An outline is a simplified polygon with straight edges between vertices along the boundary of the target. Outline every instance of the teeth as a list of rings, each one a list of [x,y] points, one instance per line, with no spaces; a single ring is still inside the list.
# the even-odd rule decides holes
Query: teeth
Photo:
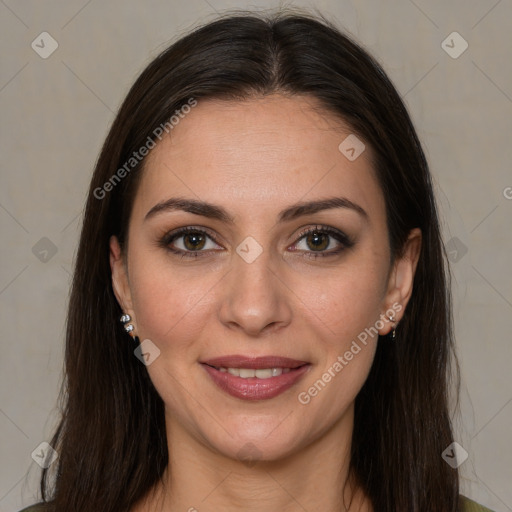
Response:
[[[224,373],[228,373],[234,376],[244,378],[248,378],[255,377],[261,379],[266,379],[278,376],[284,373],[289,373],[291,368],[279,368],[257,369],[233,368],[226,368],[220,367],[216,369]]]

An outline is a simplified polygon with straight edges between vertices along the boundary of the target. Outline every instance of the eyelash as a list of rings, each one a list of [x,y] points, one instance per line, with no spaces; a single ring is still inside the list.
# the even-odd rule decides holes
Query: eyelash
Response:
[[[326,234],[337,240],[342,245],[338,248],[327,252],[308,251],[304,253],[304,257],[314,259],[335,256],[354,245],[354,241],[344,233],[338,230],[328,226],[317,225],[313,228],[307,228],[300,233],[297,240],[293,245],[297,244],[308,235],[313,233]],[[180,238],[188,234],[198,234],[205,235],[218,245],[219,245],[214,236],[207,231],[201,228],[190,227],[186,227],[173,232],[167,233],[161,240],[159,245],[170,252],[182,258],[192,258],[203,257],[202,253],[209,252],[204,250],[194,251],[186,251],[170,247],[171,243]]]

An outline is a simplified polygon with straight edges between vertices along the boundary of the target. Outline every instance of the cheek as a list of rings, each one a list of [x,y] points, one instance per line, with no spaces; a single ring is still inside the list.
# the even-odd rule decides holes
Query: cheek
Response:
[[[209,296],[208,291],[215,285],[215,276],[203,270],[181,269],[177,266],[173,266],[163,258],[158,258],[142,255],[131,258],[133,264],[130,270],[130,284],[139,337],[151,339],[161,350],[170,348],[174,351],[184,350],[192,340],[197,339],[207,318]]]
[[[343,348],[347,349],[331,355],[326,366],[310,379],[304,387],[300,389],[297,398],[304,420],[304,429],[310,429],[319,436],[343,417],[351,407],[365,382],[370,371],[375,353],[376,343],[370,343],[366,345],[356,341]]]
[[[327,273],[323,270],[310,276],[296,275],[292,286],[305,312],[309,311],[310,321],[316,324],[320,333],[324,333],[340,350],[345,343],[353,339],[366,328],[374,324],[380,317],[385,290],[385,271],[379,261],[360,258],[360,262],[350,261]]]
[[[355,398],[363,385],[371,368],[378,340],[378,324],[382,310],[382,303],[386,287],[386,269],[381,256],[368,251],[366,256],[360,255],[333,271],[329,276],[318,274],[316,279],[303,278],[296,283],[299,295],[318,344],[319,365],[299,391],[298,400],[308,413],[314,413],[312,417],[323,417],[334,422]]]
[[[367,378],[373,362],[378,338],[376,322],[380,320],[383,282],[382,274],[377,267],[362,266],[351,266],[350,272],[338,272],[326,282],[311,281],[310,293],[304,301],[305,310],[314,312],[308,315],[312,330],[317,334],[318,352],[318,365],[298,392],[297,400],[308,418],[323,418],[318,424],[312,425],[306,421],[303,427],[314,429],[319,436],[327,426],[338,420],[353,402]]]

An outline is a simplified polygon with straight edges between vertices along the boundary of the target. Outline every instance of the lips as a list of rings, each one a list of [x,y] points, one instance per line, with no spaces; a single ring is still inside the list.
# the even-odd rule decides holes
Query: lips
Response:
[[[200,363],[216,385],[223,391],[234,397],[245,400],[263,400],[273,398],[291,388],[311,367],[309,362],[276,356],[268,356],[252,358],[238,355],[233,355],[209,359]],[[273,370],[270,374],[264,370]]]

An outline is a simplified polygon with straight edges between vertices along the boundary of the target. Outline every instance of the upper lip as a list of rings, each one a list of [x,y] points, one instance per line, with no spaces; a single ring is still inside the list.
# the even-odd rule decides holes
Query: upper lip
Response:
[[[203,361],[200,363],[215,367],[234,368],[257,369],[276,368],[289,368],[294,369],[309,363],[307,362],[273,355],[258,357],[250,357],[239,355],[230,355],[213,358]]]

